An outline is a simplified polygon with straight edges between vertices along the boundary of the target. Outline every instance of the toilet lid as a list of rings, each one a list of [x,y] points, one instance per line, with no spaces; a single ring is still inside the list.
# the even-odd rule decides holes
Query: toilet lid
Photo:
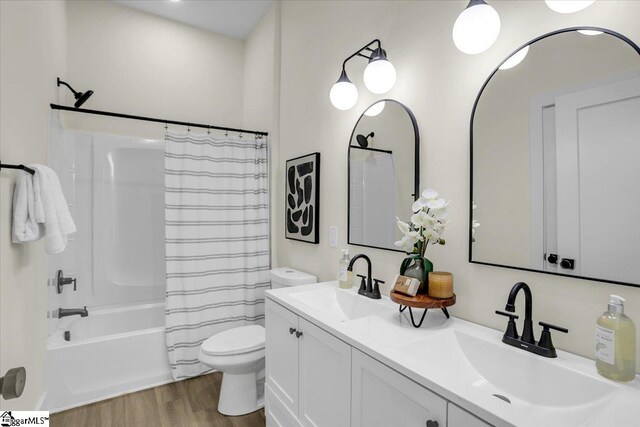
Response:
[[[250,325],[241,327],[233,328],[219,333],[209,338],[202,344],[201,349],[205,354],[214,355],[229,355],[245,353],[264,348],[265,344],[265,328],[259,325]]]

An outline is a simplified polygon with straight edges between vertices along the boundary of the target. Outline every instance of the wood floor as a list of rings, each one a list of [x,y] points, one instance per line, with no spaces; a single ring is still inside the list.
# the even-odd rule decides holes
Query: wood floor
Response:
[[[214,373],[137,392],[50,415],[50,426],[55,427],[188,427],[203,426],[212,427],[265,427],[264,410],[237,417],[227,417],[217,412],[217,404],[222,376],[221,372]]]

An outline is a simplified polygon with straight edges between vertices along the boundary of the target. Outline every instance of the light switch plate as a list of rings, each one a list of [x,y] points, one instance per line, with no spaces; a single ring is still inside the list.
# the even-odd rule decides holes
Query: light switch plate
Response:
[[[330,226],[329,229],[329,243],[330,247],[336,247],[338,246],[337,237],[337,227],[335,226]]]

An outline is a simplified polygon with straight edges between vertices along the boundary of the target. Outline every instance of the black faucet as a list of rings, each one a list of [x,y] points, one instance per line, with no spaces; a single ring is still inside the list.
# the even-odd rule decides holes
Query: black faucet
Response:
[[[363,254],[359,254],[354,256],[351,260],[347,269],[348,271],[352,272],[353,266],[356,261],[361,258],[365,259],[367,263],[367,277],[357,275],[362,278],[362,279],[358,294],[366,296],[373,299],[381,299],[381,296],[379,288],[379,283],[385,283],[377,279],[373,279],[374,283],[372,286],[372,265],[371,261],[369,257]],[[364,284],[366,279],[366,285]]]
[[[541,334],[540,341],[536,343],[533,332],[532,307],[532,295],[529,286],[523,282],[518,282],[513,287],[510,292],[507,303],[505,307],[506,312],[496,310],[495,313],[509,318],[507,329],[504,334],[502,341],[505,343],[539,355],[552,358],[557,357],[556,351],[551,339],[550,328],[561,332],[568,333],[568,329],[543,322],[538,323],[544,328]],[[517,295],[521,289],[525,292],[525,316],[522,336],[518,336],[515,320],[519,318],[515,313],[515,302]]]
[[[529,286],[523,282],[517,282],[511,290],[505,308],[506,312],[515,313],[515,300],[520,290],[523,290],[525,295],[525,316],[523,329],[523,333],[520,339],[527,343],[533,344],[535,341],[533,334],[532,309],[532,295]]]
[[[82,317],[87,317],[89,313],[85,305],[84,308],[80,309],[69,309],[59,308],[58,313],[58,318],[62,318],[68,316],[76,315],[80,315]]]

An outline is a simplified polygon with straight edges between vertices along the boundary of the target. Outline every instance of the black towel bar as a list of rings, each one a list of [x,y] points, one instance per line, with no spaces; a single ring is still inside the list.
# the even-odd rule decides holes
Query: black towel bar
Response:
[[[35,170],[32,169],[22,164],[17,165],[13,164],[4,164],[0,162],[0,169],[4,168],[13,169],[20,169],[25,171],[31,174],[35,174]]]

